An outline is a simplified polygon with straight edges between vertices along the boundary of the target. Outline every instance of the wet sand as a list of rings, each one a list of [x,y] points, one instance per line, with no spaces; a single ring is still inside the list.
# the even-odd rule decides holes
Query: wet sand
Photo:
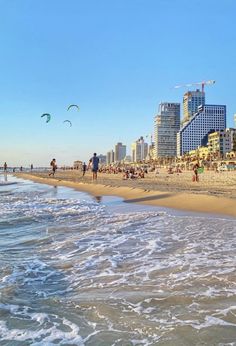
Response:
[[[147,174],[144,179],[128,180],[122,180],[122,174],[111,174],[99,173],[97,182],[93,182],[90,171],[83,178],[81,172],[75,171],[58,171],[54,177],[49,177],[47,172],[17,173],[18,177],[31,180],[36,182],[58,186],[68,186],[88,193],[94,196],[104,196],[106,195],[122,197],[126,203],[138,203],[190,211],[225,215],[236,216],[236,172],[221,172],[223,173],[207,172],[200,175],[200,182],[192,182],[192,172],[185,172],[178,175],[177,174],[169,175],[163,169],[157,177],[152,173]]]

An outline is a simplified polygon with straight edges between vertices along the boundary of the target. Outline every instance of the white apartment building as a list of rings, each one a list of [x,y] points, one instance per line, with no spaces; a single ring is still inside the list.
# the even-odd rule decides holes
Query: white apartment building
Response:
[[[208,135],[208,144],[209,152],[212,153],[218,153],[222,155],[226,155],[225,154],[236,150],[236,129],[232,128],[225,128],[227,129],[221,131],[217,131]]]
[[[176,156],[177,150],[176,146],[177,134],[180,128],[180,103],[172,103],[166,102],[159,104],[159,110],[157,115],[154,120],[154,154],[155,158],[162,157],[172,157]]]
[[[131,149],[131,158],[132,162],[136,162],[145,160],[147,156],[148,152],[148,144],[146,143],[145,142],[143,137],[141,136],[138,140],[133,143],[132,142]]]
[[[177,155],[181,156],[186,153],[199,147],[200,146],[206,146],[208,139],[208,134],[212,132],[223,130],[226,128],[226,105],[205,105],[199,107],[197,112],[180,130],[177,135]]]

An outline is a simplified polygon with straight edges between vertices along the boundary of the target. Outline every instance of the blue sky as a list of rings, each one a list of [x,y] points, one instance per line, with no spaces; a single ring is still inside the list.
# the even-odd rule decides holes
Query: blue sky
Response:
[[[52,157],[56,157],[59,165],[70,164],[77,159],[88,160],[94,152],[106,154],[119,140],[127,145],[128,152],[132,141],[143,135],[153,132],[153,120],[160,101],[181,102],[185,89],[174,89],[174,85],[211,79],[217,80],[215,85],[206,87],[206,97],[207,103],[227,104],[227,126],[233,126],[233,115],[236,111],[235,85],[236,79],[236,33],[235,24],[236,0],[217,1],[209,0],[37,0],[0,0],[0,41],[1,45],[0,64],[0,108],[1,130],[0,165],[5,161],[10,165],[48,165]],[[52,113],[52,120],[47,125],[40,115],[46,112]],[[72,103],[77,103],[80,107],[80,111],[73,110],[67,112],[67,106]],[[69,118],[73,123],[72,129],[62,122]]]

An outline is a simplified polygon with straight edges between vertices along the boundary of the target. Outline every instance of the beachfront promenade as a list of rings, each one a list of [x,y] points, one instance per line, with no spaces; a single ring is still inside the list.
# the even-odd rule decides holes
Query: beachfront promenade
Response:
[[[122,197],[128,202],[135,202],[192,211],[205,212],[236,216],[236,171],[227,171],[218,173],[214,171],[209,171],[205,170],[203,174],[199,174],[199,182],[192,182],[193,171],[184,171],[181,173],[168,174],[167,168],[160,168],[158,174],[155,172],[147,173],[144,178],[129,179],[123,180],[123,173],[99,173],[97,182],[92,182],[92,175],[90,171],[86,172],[85,176],[78,170],[74,170],[68,171],[58,170],[54,178],[48,177],[48,172],[17,173],[17,176],[33,180],[37,182],[55,185],[69,186],[89,193],[96,196],[100,195],[114,195]]]

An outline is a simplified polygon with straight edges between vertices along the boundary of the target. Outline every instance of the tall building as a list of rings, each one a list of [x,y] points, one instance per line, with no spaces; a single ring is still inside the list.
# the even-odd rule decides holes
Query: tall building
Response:
[[[159,109],[158,114],[155,118],[154,123],[154,145],[155,149],[154,152],[155,158],[162,157],[172,157],[176,156],[177,149],[176,144],[177,133],[180,128],[180,103],[172,103],[167,102],[159,104]]]
[[[183,99],[183,120],[182,122],[184,126],[192,117],[198,110],[198,107],[202,105],[205,105],[205,92],[198,89],[195,90],[197,91],[189,91],[184,94]]]
[[[115,162],[119,162],[123,160],[126,155],[126,145],[124,145],[120,142],[118,142],[115,146],[115,151],[114,158]]]
[[[131,158],[132,162],[136,162],[145,160],[147,156],[148,152],[148,144],[146,143],[145,142],[143,137],[141,136],[138,140],[133,143],[132,142],[131,149]]]
[[[114,163],[114,151],[113,150],[109,150],[111,151],[107,152],[106,159],[106,164],[109,165],[113,163]]]
[[[236,129],[236,112],[234,115],[234,125]]]
[[[180,130],[177,135],[177,155],[182,156],[183,154],[195,149],[201,146],[207,145],[208,138],[208,134],[212,132],[223,130],[226,128],[226,105],[205,105],[199,107],[197,112]]]

